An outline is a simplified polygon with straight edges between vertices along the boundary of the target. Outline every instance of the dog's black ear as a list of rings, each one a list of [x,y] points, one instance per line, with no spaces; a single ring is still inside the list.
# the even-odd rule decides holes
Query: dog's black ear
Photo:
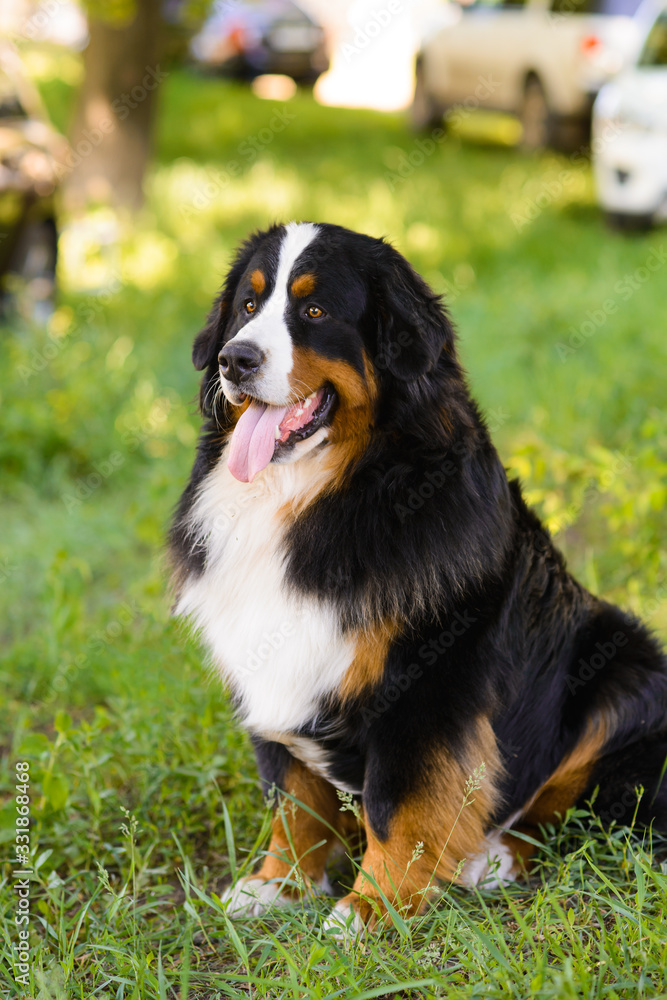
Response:
[[[226,322],[228,299],[223,291],[217,298],[207,318],[206,324],[195,339],[192,351],[192,359],[195,369],[201,371],[214,362],[220,349],[221,340]]]
[[[434,367],[443,349],[454,352],[454,330],[439,298],[397,250],[387,244],[382,244],[384,260],[378,274],[379,284],[378,347],[376,367],[386,369],[397,378],[406,381],[420,378]]]

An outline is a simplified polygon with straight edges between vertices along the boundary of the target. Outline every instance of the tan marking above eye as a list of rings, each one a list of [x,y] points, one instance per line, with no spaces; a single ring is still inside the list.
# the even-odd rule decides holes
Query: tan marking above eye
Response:
[[[255,312],[256,306],[254,300],[248,298],[244,304],[244,306],[246,313],[251,314]]]
[[[311,294],[314,290],[316,283],[316,278],[314,274],[310,273],[306,273],[296,278],[292,283],[291,288],[292,294],[301,298]]]
[[[311,318],[319,318],[324,315],[324,311],[319,307],[312,304],[306,311],[307,315]]]
[[[252,272],[250,279],[250,283],[253,290],[259,296],[264,290],[266,286],[266,281],[264,273],[261,270],[257,269]]]

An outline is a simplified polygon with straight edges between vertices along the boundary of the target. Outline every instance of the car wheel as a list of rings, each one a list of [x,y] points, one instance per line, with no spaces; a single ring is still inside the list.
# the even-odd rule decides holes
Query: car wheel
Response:
[[[523,131],[521,144],[524,149],[531,151],[544,148],[552,144],[552,119],[543,86],[536,76],[531,76],[526,81],[520,113],[520,119]]]
[[[577,152],[588,157],[590,152],[591,140],[591,120],[589,115],[588,117],[571,119],[570,118],[558,120],[552,123],[552,143],[558,151],[568,154]]]
[[[309,73],[293,75],[292,73],[291,77],[297,86],[305,90],[312,90],[322,74],[322,71],[315,70]]]
[[[410,124],[415,131],[431,130],[438,127],[443,127],[443,119],[444,109],[428,91],[424,79],[423,63],[419,58],[415,65],[415,85],[412,104],[409,112]]]
[[[5,313],[16,313],[34,321],[43,322],[51,315],[55,306],[57,247],[57,231],[55,221],[51,218],[27,223],[20,235],[10,257],[4,282],[3,309]]]
[[[635,213],[613,212],[605,212],[606,223],[609,227],[618,231],[629,232],[647,232],[654,226],[654,216],[650,213]]]

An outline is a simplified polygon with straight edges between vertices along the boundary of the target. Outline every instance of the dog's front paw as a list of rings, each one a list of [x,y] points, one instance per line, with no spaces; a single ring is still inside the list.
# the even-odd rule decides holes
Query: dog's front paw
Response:
[[[246,876],[227,888],[221,897],[221,901],[227,904],[226,913],[231,917],[255,917],[263,914],[273,906],[286,906],[292,901],[281,893],[283,886],[280,878],[268,881],[256,876]]]
[[[365,931],[365,924],[358,910],[350,898],[346,896],[335,905],[323,925],[323,933],[342,941],[352,943],[358,941]]]
[[[462,884],[469,888],[479,887],[489,890],[494,890],[515,880],[518,874],[518,864],[510,846],[499,833],[494,832],[486,837],[484,850],[470,858],[464,865],[461,877]]]

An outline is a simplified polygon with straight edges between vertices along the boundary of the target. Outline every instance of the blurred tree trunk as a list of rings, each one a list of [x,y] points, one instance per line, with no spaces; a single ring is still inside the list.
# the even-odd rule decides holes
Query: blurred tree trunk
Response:
[[[91,5],[89,21],[90,40],[84,54],[84,76],[70,139],[72,148],[65,185],[66,200],[71,207],[83,206],[91,200],[109,202],[119,207],[138,208],[143,201],[143,180],[150,152],[158,89],[166,74],[158,64],[161,39],[161,0],[134,0],[129,16],[122,23],[102,19],[94,15],[100,5]]]

